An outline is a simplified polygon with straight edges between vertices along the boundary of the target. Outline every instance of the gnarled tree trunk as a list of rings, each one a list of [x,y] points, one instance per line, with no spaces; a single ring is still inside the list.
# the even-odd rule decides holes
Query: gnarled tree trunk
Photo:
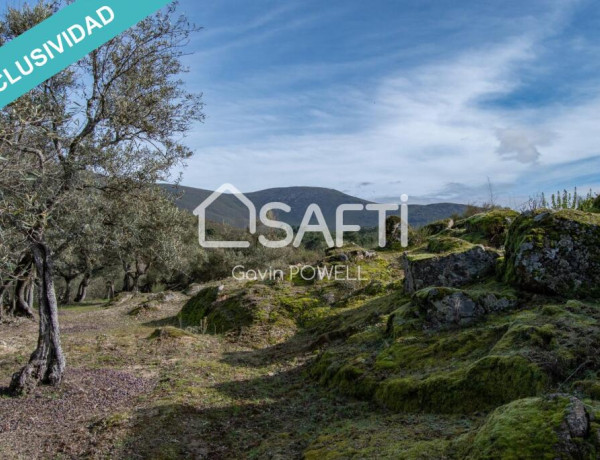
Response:
[[[65,289],[63,293],[62,297],[60,301],[61,305],[68,305],[71,303],[72,295],[71,285],[72,281],[77,277],[75,276],[63,276],[63,278],[65,282]]]
[[[124,275],[123,284],[123,291],[128,292],[132,292],[134,289],[134,277],[132,271],[131,264],[127,263],[128,262],[123,262]]]
[[[87,293],[87,289],[89,285],[91,277],[91,274],[88,272],[86,272],[83,277],[79,285],[78,290],[77,297],[76,295],[75,302],[78,302],[76,303],[82,302],[86,299]]]
[[[38,343],[37,348],[30,357],[29,363],[13,376],[10,387],[12,393],[18,395],[29,392],[40,383],[58,385],[62,380],[66,364],[60,341],[60,334],[58,318],[58,310],[53,279],[52,261],[49,249],[43,242],[34,243],[32,248],[35,264],[40,281],[39,296],[39,314],[40,318]]]
[[[29,283],[33,281],[34,276],[33,269],[33,261],[30,254],[26,253],[20,260],[11,278],[0,285],[0,294],[2,295],[9,290],[11,284],[15,286],[12,295],[12,299],[9,299],[9,306],[6,314],[12,316],[22,316],[30,318],[34,318],[34,314],[32,305],[29,301]]]
[[[14,314],[17,316],[24,316],[30,318],[34,318],[34,313],[30,306],[28,299],[29,289],[29,284],[30,280],[21,278],[16,281],[15,288],[15,292],[16,306]]]
[[[30,310],[34,309],[35,294],[36,280],[36,276],[34,272],[30,281],[29,284],[26,297]]]

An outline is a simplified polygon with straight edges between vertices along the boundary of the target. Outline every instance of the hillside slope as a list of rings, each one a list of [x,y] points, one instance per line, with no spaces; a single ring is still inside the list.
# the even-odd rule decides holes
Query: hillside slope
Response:
[[[292,209],[290,213],[278,213],[277,218],[294,226],[300,225],[308,204],[315,203],[319,205],[330,228],[335,228],[335,211],[340,204],[361,204],[365,205],[371,202],[345,194],[336,190],[317,187],[285,187],[262,190],[245,194],[259,210],[264,204],[271,202],[283,202],[289,205]],[[248,223],[247,211],[243,205],[234,195],[224,194],[207,209],[207,218],[212,221],[226,224],[241,228],[247,227]],[[409,205],[409,222],[411,226],[419,227],[431,222],[449,217],[454,214],[463,214],[467,205],[451,203],[438,203],[429,205]],[[177,204],[180,208],[192,211],[210,195],[212,191],[190,187],[169,185],[165,184],[163,188],[174,193],[178,196]],[[345,216],[345,222],[349,224],[356,224],[365,227],[377,227],[377,212],[348,212]]]

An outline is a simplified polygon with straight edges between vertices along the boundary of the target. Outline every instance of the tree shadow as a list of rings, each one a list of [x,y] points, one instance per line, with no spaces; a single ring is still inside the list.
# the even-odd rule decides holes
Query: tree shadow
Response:
[[[177,315],[169,317],[153,320],[142,323],[143,326],[158,328],[161,327],[172,326],[179,327],[180,323],[179,319]]]
[[[237,351],[225,353],[224,357],[221,361],[230,365],[241,367],[260,367],[266,364],[282,363],[293,359],[310,355],[315,351],[337,343],[343,342],[349,337],[366,328],[380,322],[383,316],[400,307],[406,299],[397,293],[392,293],[369,300],[360,306],[349,310],[342,310],[317,324],[311,327],[302,330],[284,342],[271,346],[254,350]]]
[[[237,367],[262,367],[268,364],[278,364],[292,360],[309,354],[312,350],[312,346],[315,340],[315,336],[307,331],[296,334],[285,341],[274,345],[258,349],[226,352],[221,360],[221,362]]]
[[[307,381],[303,368],[295,368],[288,371],[246,380],[225,382],[214,387],[229,404],[218,407],[207,407],[207,403],[201,399],[156,406],[138,410],[134,415],[131,427],[120,454],[124,459],[133,456],[144,458],[209,458],[213,459],[230,458],[302,458],[302,454],[313,438],[333,423],[362,416],[375,408],[369,403],[335,395],[315,382]]]

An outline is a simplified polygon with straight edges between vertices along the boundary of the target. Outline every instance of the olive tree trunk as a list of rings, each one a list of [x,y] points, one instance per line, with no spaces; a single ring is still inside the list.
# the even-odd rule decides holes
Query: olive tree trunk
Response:
[[[83,277],[79,285],[77,295],[74,302],[78,303],[82,302],[86,299],[88,286],[89,286],[91,275],[89,272],[86,272]]]
[[[29,283],[29,286],[27,292],[26,298],[29,305],[30,310],[34,310],[35,296],[36,278],[35,273],[34,273]]]
[[[40,383],[59,385],[62,380],[66,364],[60,341],[60,334],[58,318],[58,310],[53,279],[53,267],[49,249],[42,241],[32,245],[32,250],[36,268],[40,280],[39,289],[39,333],[37,349],[33,352],[27,365],[13,375],[10,387],[11,393],[17,395],[28,393]]]
[[[61,301],[60,300],[61,305],[67,305],[71,304],[72,294],[71,284],[75,277],[63,276],[63,278],[65,282],[65,289],[62,296]]]
[[[115,291],[114,282],[112,281],[107,281],[106,286],[107,290],[106,294],[106,298],[107,300],[111,300],[114,299],[115,295]]]
[[[17,316],[24,316],[30,318],[34,318],[34,313],[30,306],[28,297],[29,291],[29,279],[20,279],[16,280],[15,286],[15,290],[16,308],[14,314]]]
[[[123,291],[128,292],[132,292],[134,288],[134,279],[130,264],[125,262],[123,264],[124,273],[123,284]]]

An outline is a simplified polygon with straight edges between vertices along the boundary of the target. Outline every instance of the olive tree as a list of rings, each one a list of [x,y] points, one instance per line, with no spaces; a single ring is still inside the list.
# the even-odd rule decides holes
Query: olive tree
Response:
[[[26,239],[39,279],[39,335],[37,347],[27,364],[13,376],[10,388],[14,394],[22,394],[40,383],[58,385],[62,380],[66,364],[61,346],[54,280],[54,253],[47,237],[49,229],[55,224],[58,211],[71,194],[92,185],[85,179],[91,174],[102,179],[97,187],[103,190],[131,189],[145,183],[167,180],[169,169],[189,157],[190,151],[180,141],[194,122],[202,119],[200,96],[188,93],[179,77],[185,70],[181,61],[183,48],[194,28],[183,17],[177,17],[175,4],[142,21],[0,111],[0,154],[3,164],[0,170],[1,227],[11,227]],[[35,6],[8,10],[0,25],[0,45],[11,40],[43,20],[64,4],[42,0]]]
[[[26,242],[22,237],[10,228],[0,228],[0,320],[6,315],[17,316],[34,317],[32,306],[32,291],[35,280],[35,272],[33,268],[33,261]],[[12,300],[8,295],[12,289]]]
[[[174,203],[174,198],[157,186],[149,186],[144,189],[136,190],[134,199],[127,195],[120,195],[110,201],[110,207],[105,214],[112,227],[111,245],[116,249],[124,272],[123,291],[150,291],[154,282],[162,279],[166,281],[176,275],[189,269],[187,262],[192,254],[200,250],[197,240],[195,220],[189,213],[178,209]]]
[[[104,267],[113,263],[112,257],[114,253],[105,222],[106,216],[103,211],[107,200],[103,193],[88,185],[85,191],[70,193],[70,199],[62,204],[62,210],[57,209],[55,223],[49,230],[48,241],[54,249],[55,273],[64,280],[65,289],[60,299],[60,303],[64,305],[69,304],[74,300],[79,303],[85,300],[89,283],[93,276],[102,271]],[[81,276],[76,298],[73,298],[71,285],[74,280]]]

